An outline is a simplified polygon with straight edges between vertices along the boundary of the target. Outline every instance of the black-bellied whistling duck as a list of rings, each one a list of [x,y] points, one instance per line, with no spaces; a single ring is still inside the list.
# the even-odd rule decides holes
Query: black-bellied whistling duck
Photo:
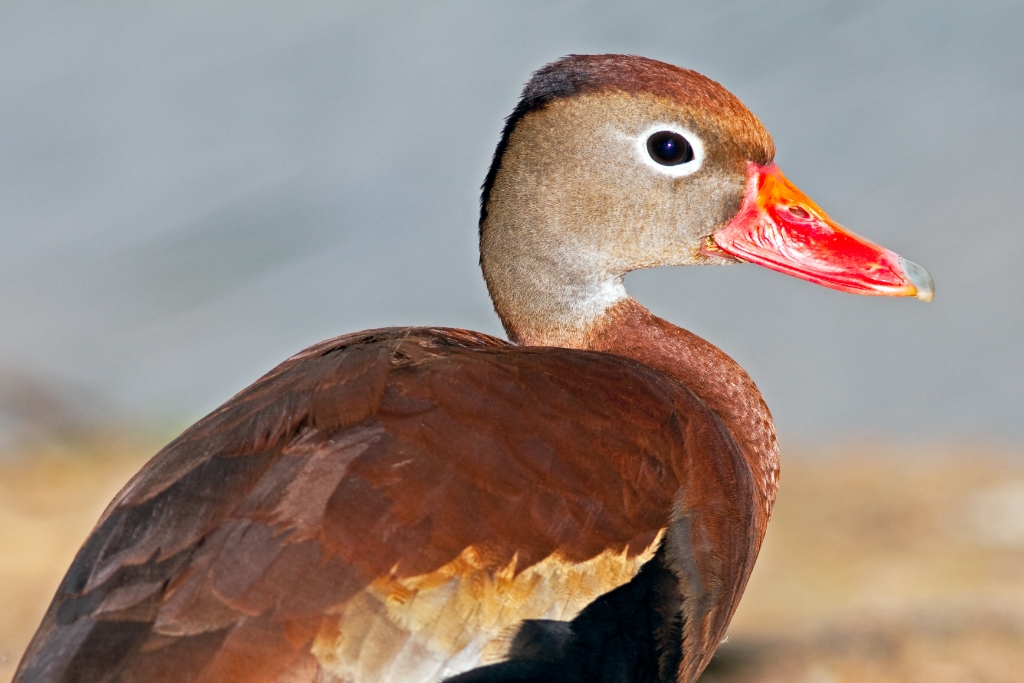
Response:
[[[651,314],[622,288],[626,272],[655,266],[750,261],[838,289],[867,294],[933,296],[925,270],[844,230],[784,178],[773,162],[773,141],[756,117],[719,84],[691,71],[634,56],[569,56],[536,72],[509,118],[483,188],[480,239],[484,278],[511,343],[478,333],[443,328],[392,328],[355,333],[318,344],[289,359],[192,427],[155,456],[111,503],[65,577],[15,676],[16,683],[286,683],[398,681],[694,681],[722,639],[754,563],[775,499],[779,460],[772,418],[752,380],[736,363],[711,344]]]

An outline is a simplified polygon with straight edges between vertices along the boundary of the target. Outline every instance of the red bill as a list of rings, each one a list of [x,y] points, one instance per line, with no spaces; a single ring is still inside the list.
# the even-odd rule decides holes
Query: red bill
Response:
[[[708,255],[733,257],[835,289],[858,294],[890,296],[913,296],[930,302],[934,295],[934,282],[924,268],[849,231],[834,221],[785,177],[774,163],[764,166],[750,163],[748,184],[741,210],[731,222],[708,238],[701,251]]]

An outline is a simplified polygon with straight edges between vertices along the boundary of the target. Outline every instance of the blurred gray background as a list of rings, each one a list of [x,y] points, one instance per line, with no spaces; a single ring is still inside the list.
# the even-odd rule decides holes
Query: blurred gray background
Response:
[[[1018,441],[1024,436],[1023,174],[1024,6],[1021,2],[515,2],[204,2],[7,2],[0,4],[0,410],[8,430],[32,421],[185,422],[201,416],[287,356],[322,338],[383,325],[448,325],[501,333],[476,265],[477,193],[502,125],[530,71],[568,52],[633,52],[699,70],[733,90],[773,132],[784,173],[841,223],[929,268],[938,285],[935,303],[848,296],[752,266],[665,269],[630,275],[629,291],[654,311],[718,344],[748,369],[768,399],[783,437],[985,438]]]

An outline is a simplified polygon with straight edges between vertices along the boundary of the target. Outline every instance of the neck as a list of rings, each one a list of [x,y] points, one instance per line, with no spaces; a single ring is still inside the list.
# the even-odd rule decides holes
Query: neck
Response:
[[[535,256],[535,251],[520,243],[516,258],[498,260],[488,258],[489,250],[482,250],[481,264],[492,300],[511,341],[526,346],[556,346],[568,348],[586,348],[587,339],[594,327],[607,316],[608,312],[629,298],[624,287],[622,274],[604,273],[598,265],[572,254],[564,254],[556,258]]]
[[[762,511],[759,527],[758,546],[763,537],[774,502],[779,468],[777,443],[773,422],[768,408],[751,378],[734,360],[709,342],[654,315],[635,300],[624,296],[586,325],[545,331],[533,326],[521,333],[509,335],[521,344],[557,346],[606,352],[630,358],[661,371],[682,383],[716,413],[740,447],[751,469],[758,495],[758,509]]]

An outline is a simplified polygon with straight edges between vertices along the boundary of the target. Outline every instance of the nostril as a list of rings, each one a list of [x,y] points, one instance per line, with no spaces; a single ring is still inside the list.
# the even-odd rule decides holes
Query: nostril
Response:
[[[793,206],[788,207],[789,212],[795,217],[801,219],[806,220],[811,218],[811,214],[806,210],[799,206]]]

